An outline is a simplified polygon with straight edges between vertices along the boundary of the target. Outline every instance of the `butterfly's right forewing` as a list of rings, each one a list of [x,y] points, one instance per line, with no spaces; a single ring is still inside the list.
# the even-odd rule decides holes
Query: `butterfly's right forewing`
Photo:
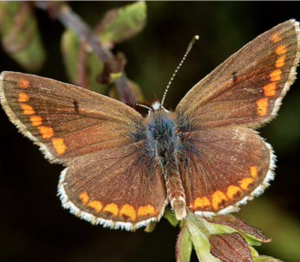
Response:
[[[177,106],[176,111],[184,116],[190,121],[192,121],[195,128],[204,129],[232,125],[240,125],[254,128],[258,128],[275,117],[281,103],[282,99],[296,78],[296,68],[299,62],[300,52],[300,38],[299,23],[294,20],[290,20],[271,29],[250,42],[230,57],[191,89]]]

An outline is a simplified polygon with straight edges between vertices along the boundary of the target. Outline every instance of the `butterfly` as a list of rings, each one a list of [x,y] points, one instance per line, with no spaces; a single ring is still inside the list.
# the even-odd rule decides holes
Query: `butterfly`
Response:
[[[274,176],[274,156],[271,146],[264,141],[255,130],[273,119],[276,115],[283,98],[296,77],[296,68],[299,61],[300,47],[299,24],[294,20],[289,20],[264,33],[243,47],[192,88],[178,104],[174,112],[169,111],[159,103],[155,103],[145,118],[131,107],[113,99],[76,86],[33,75],[14,72],[2,72],[0,79],[0,89],[1,103],[5,112],[21,133],[38,145],[45,156],[52,163],[59,163],[66,167],[61,173],[58,190],[62,205],[75,215],[94,224],[101,224],[106,227],[134,230],[160,219],[164,213],[165,208],[169,203],[178,220],[183,219],[191,213],[201,216],[209,216],[237,211],[240,205],[262,193]]]

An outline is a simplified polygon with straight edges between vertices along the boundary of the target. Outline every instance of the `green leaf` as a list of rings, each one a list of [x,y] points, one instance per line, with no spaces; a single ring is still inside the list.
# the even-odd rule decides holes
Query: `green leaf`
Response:
[[[69,30],[65,30],[65,31],[62,36],[61,47],[64,61],[67,72],[69,78],[73,83],[77,83],[77,63],[78,55],[79,41],[76,34],[73,31]]]
[[[169,222],[172,226],[176,227],[177,226],[179,222],[176,218],[175,214],[169,209],[167,208],[165,211],[164,216]]]
[[[219,216],[215,216],[207,219],[208,221],[209,222],[214,224],[215,226],[214,232],[215,234],[226,233],[238,232],[243,234],[245,237],[248,243],[252,245],[260,245],[260,243],[267,243],[271,241],[271,239],[266,237],[261,231],[245,223],[245,222],[238,218],[232,215],[223,215]]]
[[[146,227],[144,230],[145,232],[149,233],[153,232],[156,226],[157,222],[153,221],[154,222],[150,222]]]
[[[186,225],[183,225],[180,232],[177,240],[176,251],[176,261],[179,262],[189,262],[190,260],[192,249],[192,243],[191,239],[190,234]]]
[[[5,51],[19,64],[28,71],[36,71],[41,68],[45,59],[45,52],[41,42],[36,20],[28,2],[0,2],[0,31],[2,44]]]
[[[105,93],[107,90],[107,85],[101,84],[97,81],[98,76],[100,75],[103,69],[103,64],[96,55],[87,53],[83,46],[80,42],[75,32],[70,30],[66,30],[62,36],[61,47],[64,61],[68,76],[73,83],[82,86],[99,93]],[[81,80],[84,79],[85,81]]]
[[[145,27],[147,15],[146,10],[146,3],[142,1],[127,5],[124,7],[108,11],[98,26],[97,25],[96,34],[100,36],[101,41],[103,45],[107,47],[111,47],[115,43],[119,43],[132,37],[141,31]]]
[[[220,260],[214,257],[210,252],[210,246],[209,239],[208,239],[210,235],[209,231],[209,227],[210,227],[207,221],[200,217],[195,216],[194,214],[190,214],[187,219],[187,227],[190,233],[191,239],[199,261],[219,262]]]

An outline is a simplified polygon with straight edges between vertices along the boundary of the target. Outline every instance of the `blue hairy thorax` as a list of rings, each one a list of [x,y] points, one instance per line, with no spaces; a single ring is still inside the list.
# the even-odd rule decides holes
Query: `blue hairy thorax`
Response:
[[[146,133],[147,141],[147,145],[150,150],[150,154],[154,157],[158,157],[160,160],[162,165],[164,166],[174,158],[177,153],[177,150],[179,146],[180,142],[179,138],[176,131],[176,125],[174,121],[170,116],[171,115],[162,109],[153,111],[149,117],[149,122]]]

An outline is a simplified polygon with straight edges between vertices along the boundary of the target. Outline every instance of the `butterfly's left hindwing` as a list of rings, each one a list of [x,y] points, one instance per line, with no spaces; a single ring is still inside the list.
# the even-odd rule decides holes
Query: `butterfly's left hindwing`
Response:
[[[62,174],[59,186],[59,193],[64,206],[69,209],[73,213],[94,224],[101,224],[107,227],[116,228],[124,228],[128,230],[132,230],[146,225],[152,221],[158,221],[163,214],[167,199],[164,179],[161,173],[161,168],[143,157],[142,153],[143,142],[138,142],[125,146],[121,146],[111,149],[107,149],[91,154],[87,157],[82,156],[75,159],[70,165]]]

